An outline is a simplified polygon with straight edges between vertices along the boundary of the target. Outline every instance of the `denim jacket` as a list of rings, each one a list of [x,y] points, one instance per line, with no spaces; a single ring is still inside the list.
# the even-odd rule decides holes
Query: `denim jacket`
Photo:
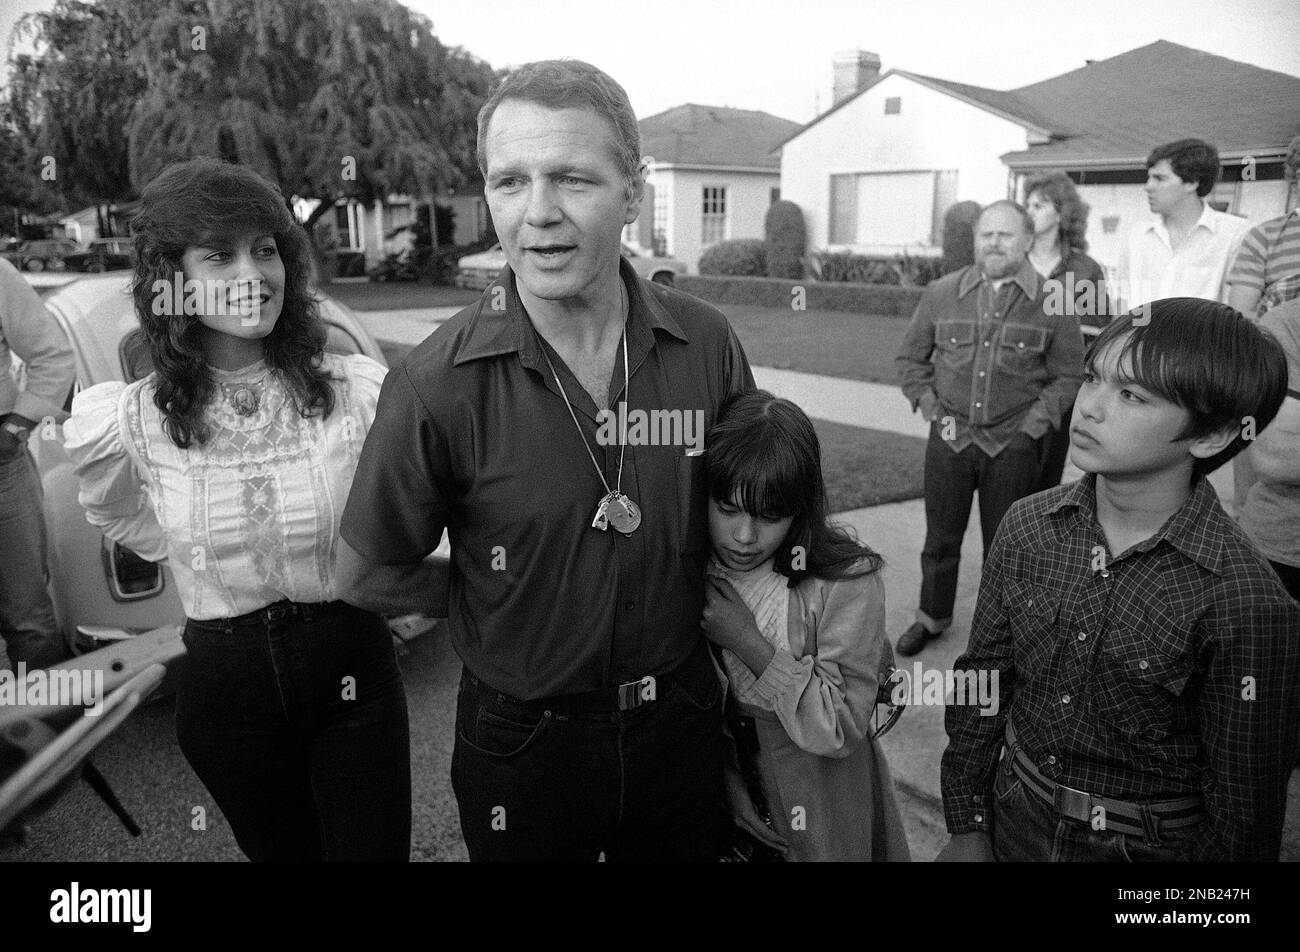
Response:
[[[1056,425],[1080,387],[1083,364],[1083,341],[1076,317],[1047,314],[1041,280],[1026,259],[1019,271],[996,291],[973,264],[928,286],[915,312],[897,360],[904,392],[914,408],[935,412],[947,443],[957,453],[973,442],[991,456],[997,455],[1019,432],[1036,440]]]

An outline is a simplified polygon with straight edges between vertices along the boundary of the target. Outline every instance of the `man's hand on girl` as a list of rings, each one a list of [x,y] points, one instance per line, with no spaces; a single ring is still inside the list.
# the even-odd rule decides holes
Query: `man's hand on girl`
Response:
[[[762,820],[754,806],[742,776],[736,768],[729,765],[725,768],[725,785],[733,822],[763,844],[778,851],[785,852],[787,848],[786,841]]]

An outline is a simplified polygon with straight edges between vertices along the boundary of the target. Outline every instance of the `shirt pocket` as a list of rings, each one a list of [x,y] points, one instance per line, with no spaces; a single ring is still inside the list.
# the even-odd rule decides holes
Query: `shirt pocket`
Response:
[[[1013,579],[1003,587],[1003,607],[1011,627],[1013,657],[1018,680],[1028,680],[1043,672],[1049,664],[1057,639],[1057,625],[1061,604],[1059,592],[1043,584],[1024,579]]]
[[[975,345],[975,327],[970,321],[938,321],[935,325],[935,347],[942,363],[951,368],[956,369],[971,364]]]
[[[1031,373],[1042,366],[1046,346],[1047,334],[1044,328],[1013,324],[1005,324],[1002,329],[997,355],[998,367],[1018,375]]]
[[[1098,661],[1090,683],[1091,708],[1097,717],[1128,737],[1161,740],[1179,728],[1181,698],[1192,675],[1193,661],[1189,639],[1176,637],[1179,631],[1176,621],[1161,613],[1154,613],[1142,628],[1116,627],[1106,631],[1098,653]],[[1170,634],[1156,637],[1157,631]]]

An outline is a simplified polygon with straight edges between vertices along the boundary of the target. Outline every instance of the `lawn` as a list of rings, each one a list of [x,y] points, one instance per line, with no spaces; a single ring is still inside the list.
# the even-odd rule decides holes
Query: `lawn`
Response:
[[[889,432],[813,419],[822,447],[823,473],[832,512],[839,512],[921,497],[923,493],[923,467],[926,444],[924,440]]]
[[[751,364],[890,385],[899,382],[894,362],[909,322],[902,318],[813,310],[797,312],[782,308],[763,308],[747,305],[720,305],[737,333]]]

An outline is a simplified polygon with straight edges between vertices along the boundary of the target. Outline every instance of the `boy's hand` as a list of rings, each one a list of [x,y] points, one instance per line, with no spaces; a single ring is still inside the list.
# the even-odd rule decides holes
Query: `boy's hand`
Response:
[[[728,765],[725,769],[725,783],[732,819],[737,825],[766,846],[784,853],[788,846],[783,838],[764,823],[754,806],[740,772]]]
[[[711,642],[741,655],[745,644],[755,639],[762,641],[752,614],[732,585],[727,580],[707,575],[705,591],[706,598],[701,625],[705,635]]]
[[[934,862],[995,862],[990,835],[981,832],[954,835],[936,857]]]

